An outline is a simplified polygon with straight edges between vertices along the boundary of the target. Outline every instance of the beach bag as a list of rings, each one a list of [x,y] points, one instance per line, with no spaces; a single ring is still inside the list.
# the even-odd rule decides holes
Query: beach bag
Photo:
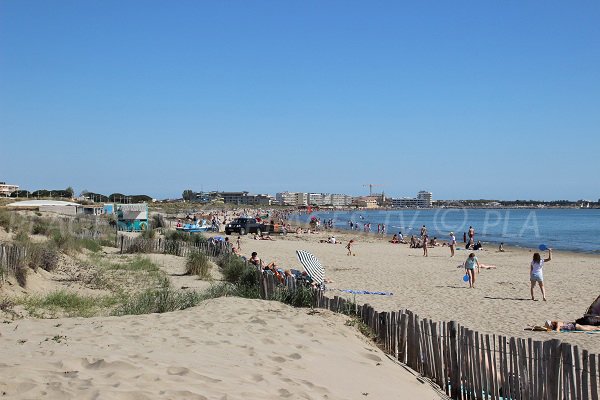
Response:
[[[600,326],[600,315],[585,314],[582,318],[577,319],[575,322],[580,325]]]

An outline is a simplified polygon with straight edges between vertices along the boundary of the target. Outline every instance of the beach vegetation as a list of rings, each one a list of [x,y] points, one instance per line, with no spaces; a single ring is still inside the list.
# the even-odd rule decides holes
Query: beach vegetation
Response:
[[[290,305],[294,307],[307,308],[311,308],[313,300],[314,295],[313,288],[306,286],[299,286],[294,289],[296,290],[291,290],[286,286],[280,286],[275,292],[271,298],[271,300],[275,300]]]
[[[56,269],[60,261],[60,254],[56,247],[44,244],[36,243],[37,244],[32,244],[28,247],[27,256],[27,264],[31,269],[36,270],[39,268],[49,272]]]
[[[38,316],[49,316],[64,315],[70,317],[89,317],[97,315],[99,310],[109,307],[114,306],[119,300],[118,296],[111,295],[105,296],[86,296],[64,290],[60,290],[43,296],[30,296],[24,299],[23,303],[26,309],[31,315]]]
[[[141,238],[146,239],[154,239],[156,236],[156,231],[153,229],[149,228],[141,232]]]
[[[217,259],[217,264],[219,267],[225,281],[236,284],[240,284],[243,286],[258,286],[258,274],[251,273],[257,269],[253,266],[248,266],[243,259],[232,254],[225,253]]]
[[[20,287],[26,287],[27,281],[28,270],[29,268],[25,265],[18,265],[15,271],[15,278]]]
[[[188,275],[197,275],[201,279],[210,279],[211,275],[210,270],[212,266],[208,256],[202,252],[198,251],[191,251],[187,258],[186,265],[186,269],[185,273]]]

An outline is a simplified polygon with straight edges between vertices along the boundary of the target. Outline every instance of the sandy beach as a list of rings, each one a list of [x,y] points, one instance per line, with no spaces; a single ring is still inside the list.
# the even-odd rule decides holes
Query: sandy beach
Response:
[[[397,399],[399,394],[412,399],[437,399],[441,397],[427,384],[419,382],[411,373],[388,358],[352,326],[346,326],[347,317],[324,311],[312,314],[306,309],[295,309],[280,303],[229,297],[209,300],[196,307],[177,312],[124,317],[55,319],[49,320],[22,320],[0,326],[0,346],[3,350],[0,362],[0,393],[7,398],[30,399],[46,398],[55,399],[306,399]]]
[[[600,256],[579,253],[553,251],[553,260],[544,266],[544,278],[548,301],[544,302],[537,286],[534,293],[538,301],[530,301],[529,266],[534,249],[508,248],[501,254],[495,246],[476,252],[480,262],[486,265],[495,265],[498,269],[482,270],[477,279],[475,288],[471,290],[462,279],[465,269],[456,267],[464,262],[470,252],[460,249],[452,259],[448,247],[429,248],[429,257],[423,257],[423,249],[411,249],[408,245],[388,243],[389,238],[337,231],[335,235],[340,244],[319,243],[332,233],[290,235],[283,237],[274,237],[274,241],[252,240],[250,236],[242,238],[242,253],[248,255],[255,250],[264,261],[276,261],[283,268],[301,268],[294,251],[302,248],[314,254],[325,267],[326,276],[335,282],[328,285],[330,297],[338,295],[353,299],[360,304],[367,303],[382,311],[409,309],[422,317],[443,321],[455,320],[467,327],[482,332],[545,340],[556,338],[575,344],[594,353],[600,353],[600,334],[528,332],[523,329],[530,325],[543,325],[546,319],[573,321],[582,315],[599,294],[600,270]],[[352,295],[335,290],[346,289],[393,292],[393,296],[363,295]],[[347,257],[345,245],[350,238],[355,240],[354,257]]]
[[[397,398],[399,393],[413,399],[437,399],[441,395],[403,367],[390,359],[349,323],[349,318],[322,310],[296,309],[280,303],[227,297],[209,300],[189,309],[169,313],[119,317],[59,318],[49,313],[46,319],[15,319],[6,314],[0,328],[0,342],[3,352],[0,362],[0,392],[8,398],[28,399],[99,398],[124,399],[183,398],[212,399],[264,399],[287,398],[322,399]],[[508,248],[502,253],[487,247],[476,253],[481,263],[498,267],[482,271],[473,290],[463,280],[464,268],[457,268],[466,258],[469,252],[460,249],[452,259],[448,247],[430,248],[428,257],[423,257],[421,249],[410,249],[408,245],[388,243],[389,238],[345,232],[334,232],[339,244],[320,243],[332,233],[274,235],[272,240],[253,240],[251,235],[241,237],[241,253],[248,256],[255,250],[265,262],[275,261],[282,268],[301,268],[294,251],[301,248],[312,253],[325,265],[329,296],[343,296],[361,304],[367,303],[382,311],[409,309],[422,317],[440,321],[454,321],[480,332],[546,340],[557,338],[600,354],[599,334],[530,332],[523,329],[529,325],[543,325],[545,319],[573,320],[580,317],[597,295],[600,278],[600,256],[556,251],[545,269],[548,301],[543,302],[537,288],[535,294],[540,301],[531,301],[529,293],[529,264],[534,249]],[[137,258],[133,255],[120,256],[115,248],[104,248],[101,256],[82,253],[83,264],[76,258],[64,256],[59,269],[51,273],[41,270],[30,273],[26,290],[14,284],[2,287],[2,295],[18,296],[66,289],[82,295],[98,295],[104,292],[84,284],[86,271],[80,266],[101,259],[122,262]],[[170,255],[148,254],[148,258],[166,274],[174,288],[185,290],[204,290],[213,283],[183,274],[186,259]],[[339,291],[346,289],[392,292],[391,296],[350,294]],[[348,256],[344,244],[354,238],[354,256]],[[214,266],[213,282],[222,279]],[[229,239],[235,244],[238,236],[232,235]]]

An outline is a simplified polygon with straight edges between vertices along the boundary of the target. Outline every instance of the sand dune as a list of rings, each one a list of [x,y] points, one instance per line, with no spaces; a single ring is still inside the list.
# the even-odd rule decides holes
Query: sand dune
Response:
[[[0,326],[0,346],[3,350],[0,362],[0,392],[9,398],[28,399],[48,398],[63,399],[282,399],[390,399],[394,398],[435,399],[440,397],[431,387],[418,381],[414,376],[389,359],[354,328],[345,325],[346,317],[323,311],[311,315],[307,309],[295,309],[279,303],[235,298],[220,298],[203,303],[197,307],[179,312],[138,316],[80,319],[22,320]]]

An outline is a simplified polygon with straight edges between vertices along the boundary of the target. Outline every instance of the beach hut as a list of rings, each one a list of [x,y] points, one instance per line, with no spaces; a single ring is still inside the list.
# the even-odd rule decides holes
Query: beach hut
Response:
[[[118,230],[125,231],[134,232],[143,231],[148,229],[148,208],[147,203],[142,203],[138,204],[115,204]]]

